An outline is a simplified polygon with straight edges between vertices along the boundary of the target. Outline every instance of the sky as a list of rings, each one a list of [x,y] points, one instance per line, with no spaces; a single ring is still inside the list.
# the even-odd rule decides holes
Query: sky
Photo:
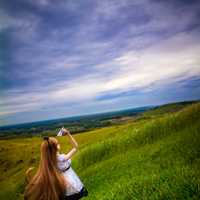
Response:
[[[4,125],[51,119],[131,108],[179,101],[196,100],[200,98],[200,1],[196,0],[96,0],[10,0],[1,0],[0,5],[0,125]]]

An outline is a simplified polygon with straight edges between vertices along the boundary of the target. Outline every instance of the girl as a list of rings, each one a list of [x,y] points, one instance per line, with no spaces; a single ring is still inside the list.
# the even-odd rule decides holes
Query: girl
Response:
[[[59,154],[60,146],[56,138],[52,137],[44,137],[41,146],[41,157],[39,167],[35,175],[31,179],[30,175],[30,171],[33,169],[29,169],[26,174],[27,174],[27,178],[28,184],[25,190],[24,199],[27,200],[77,200],[83,197],[88,195],[87,189],[86,189],[81,181],[77,175],[74,171],[71,166],[71,157],[76,153],[78,148],[78,144],[72,136],[69,131],[63,128],[63,135],[67,135],[73,147],[67,154]]]

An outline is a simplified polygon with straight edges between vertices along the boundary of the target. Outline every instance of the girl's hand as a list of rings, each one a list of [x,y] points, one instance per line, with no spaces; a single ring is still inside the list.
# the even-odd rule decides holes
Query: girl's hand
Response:
[[[62,129],[63,131],[63,136],[71,134],[70,133],[70,131],[68,129],[64,128]]]

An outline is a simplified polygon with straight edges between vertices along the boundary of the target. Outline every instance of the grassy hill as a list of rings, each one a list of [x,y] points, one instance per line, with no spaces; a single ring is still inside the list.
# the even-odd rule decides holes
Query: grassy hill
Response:
[[[143,117],[151,117],[151,118],[156,116],[165,115],[169,113],[177,112],[178,111],[186,107],[191,105],[192,104],[200,102],[198,101],[182,101],[184,102],[180,102],[170,103],[162,105],[156,106],[151,109],[147,111],[142,114]]]
[[[200,115],[200,103],[196,103],[171,112],[167,112],[167,114],[160,114],[146,120],[140,120],[110,127],[102,128],[81,134],[74,135],[80,146],[80,150],[73,159],[72,164],[88,189],[90,195],[84,199],[93,200],[113,200],[146,199],[200,199]],[[22,199],[22,195],[24,188],[24,174],[26,169],[30,166],[37,166],[39,158],[39,148],[41,140],[38,136],[31,138],[18,138],[6,140],[0,140],[0,199],[4,200]],[[62,152],[68,152],[69,146],[64,136],[59,138],[62,148]]]

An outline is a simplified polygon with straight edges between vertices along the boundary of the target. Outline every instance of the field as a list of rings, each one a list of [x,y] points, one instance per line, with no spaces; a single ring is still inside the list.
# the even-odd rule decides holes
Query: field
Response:
[[[164,111],[147,111],[140,120],[131,121],[124,124],[102,128],[75,135],[80,147],[78,152],[72,160],[73,167],[79,175],[90,193],[85,199],[91,200],[110,200],[169,199],[200,199],[200,103],[195,103],[176,109],[164,109]],[[4,200],[23,199],[23,193],[25,184],[24,177],[25,172],[28,167],[33,166],[37,167],[40,155],[39,150],[41,138],[37,137],[5,139],[0,139],[0,199]],[[63,153],[68,151],[70,146],[65,137],[59,137]]]

